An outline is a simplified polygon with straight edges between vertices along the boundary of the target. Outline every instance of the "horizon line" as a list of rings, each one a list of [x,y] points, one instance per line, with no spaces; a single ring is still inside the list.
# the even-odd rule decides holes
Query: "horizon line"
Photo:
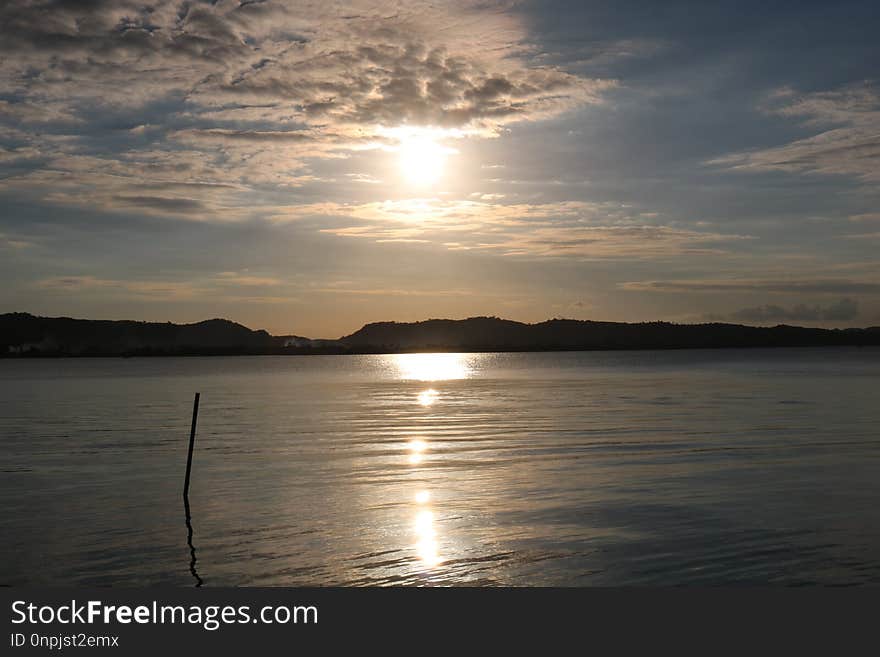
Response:
[[[811,330],[838,331],[880,329],[880,326],[842,327],[807,326],[781,323],[760,325],[739,323],[720,320],[709,320],[698,322],[681,322],[666,320],[623,321],[554,317],[539,321],[531,322],[510,319],[493,315],[477,315],[461,318],[430,317],[425,319],[408,321],[390,320],[382,320],[363,323],[360,327],[349,333],[345,333],[337,338],[312,338],[294,333],[273,333],[265,329],[252,327],[241,322],[224,317],[212,317],[191,322],[178,322],[167,320],[146,320],[125,318],[119,319],[88,318],[63,315],[56,316],[40,315],[25,311],[0,312],[0,317],[11,315],[23,315],[40,319],[97,322],[132,322],[146,324],[170,324],[178,326],[191,326],[213,321],[223,321],[238,325],[252,332],[264,332],[273,337],[295,337],[318,341],[337,341],[354,334],[368,326],[382,324],[418,324],[436,321],[459,322],[481,319],[489,319],[529,326],[535,326],[551,322],[567,322],[628,325],[651,324],[665,324],[681,326],[694,326],[723,325],[758,329],[784,327]]]

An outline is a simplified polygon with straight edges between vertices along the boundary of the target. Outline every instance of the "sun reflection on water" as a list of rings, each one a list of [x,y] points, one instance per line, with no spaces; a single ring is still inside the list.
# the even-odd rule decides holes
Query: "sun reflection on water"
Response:
[[[415,526],[415,531],[417,539],[416,550],[419,558],[427,565],[433,567],[442,563],[442,559],[439,554],[439,550],[434,525],[434,516],[432,511],[428,510],[422,510],[416,515]]]
[[[408,459],[410,464],[416,465],[422,462],[424,454],[427,448],[427,443],[423,440],[419,439],[415,439],[409,442],[408,447],[410,453]]]
[[[465,354],[447,353],[414,353],[410,354],[398,354],[394,356],[396,365],[403,380],[431,381],[452,380],[468,378],[472,372],[471,368],[468,364]]]
[[[393,357],[401,380],[429,382],[466,379],[472,375],[472,369],[465,354],[435,353],[423,353],[419,354],[400,354]],[[416,507],[413,530],[415,537],[414,549],[418,559],[424,567],[433,568],[443,563],[435,522],[434,512],[430,507],[432,497],[431,492],[425,489],[415,491],[414,499]],[[424,439],[416,438],[407,443],[407,458],[410,465],[424,467],[424,460],[428,445]],[[418,392],[417,403],[424,407],[432,406],[440,399],[440,392],[432,387]]]
[[[420,405],[425,407],[433,405],[439,397],[439,392],[433,389],[427,389],[418,394],[417,400]]]
[[[430,507],[431,495],[430,491],[426,489],[420,489],[415,494],[414,498],[417,509],[414,522],[415,545],[414,546],[417,557],[426,567],[433,568],[443,563],[439,553],[439,546],[434,521],[434,514]],[[421,463],[423,455],[427,448],[427,442],[421,439],[412,439],[407,445],[409,453],[409,464],[416,465]]]

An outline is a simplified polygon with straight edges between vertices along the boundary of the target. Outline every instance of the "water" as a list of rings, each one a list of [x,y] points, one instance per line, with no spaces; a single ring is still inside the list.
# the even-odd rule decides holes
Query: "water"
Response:
[[[194,585],[181,498],[193,392],[202,392],[191,495],[197,573],[207,585],[481,585],[852,584],[880,582],[880,405],[880,349],[815,349],[370,356],[21,360],[0,360],[0,521],[0,583],[75,585]]]

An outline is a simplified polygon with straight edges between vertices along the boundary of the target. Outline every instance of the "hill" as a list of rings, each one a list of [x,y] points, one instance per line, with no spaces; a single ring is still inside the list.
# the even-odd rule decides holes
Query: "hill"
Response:
[[[412,323],[385,322],[369,324],[353,334],[340,339],[341,343],[351,348],[383,349],[393,351],[438,349],[483,350],[552,350],[633,349],[847,345],[880,345],[880,328],[858,329],[823,329],[788,326],[758,327],[719,323],[685,325],[662,322],[634,323],[604,322],[556,319],[534,324],[527,324],[491,317],[476,317],[463,320],[435,319]]]
[[[824,329],[789,326],[757,327],[719,323],[685,325],[662,322],[634,323],[604,322],[557,319],[534,324],[528,324],[491,317],[477,317],[461,320],[434,319],[411,323],[385,322],[367,324],[355,333],[336,340],[317,340],[296,336],[274,336],[263,330],[253,330],[228,320],[215,319],[189,324],[40,317],[24,313],[0,314],[0,356],[80,356],[371,353],[421,351],[522,351],[810,346],[853,345],[880,345],[880,327],[861,329]]]
[[[0,314],[0,354],[45,355],[129,355],[213,353],[238,353],[261,352],[279,345],[279,338],[275,338],[264,331],[254,331],[242,325],[223,319],[213,319],[191,324],[156,323],[124,320],[118,321],[39,317],[24,313]]]

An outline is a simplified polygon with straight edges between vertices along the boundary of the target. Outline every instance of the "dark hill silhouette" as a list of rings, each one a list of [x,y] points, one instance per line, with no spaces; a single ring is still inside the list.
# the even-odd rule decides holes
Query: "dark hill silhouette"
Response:
[[[366,325],[355,333],[336,340],[315,340],[294,336],[273,336],[262,330],[255,331],[229,320],[215,319],[186,325],[132,321],[117,321],[38,317],[24,313],[0,314],[0,356],[263,354],[371,353],[438,350],[489,351],[699,348],[855,345],[880,345],[880,327],[861,329],[823,329],[788,326],[756,327],[718,323],[688,325],[663,322],[625,323],[555,319],[535,324],[528,324],[491,317],[478,317],[461,320],[434,319],[415,323],[380,322]]]
[[[755,327],[720,323],[685,325],[664,322],[632,323],[604,322],[556,319],[534,324],[527,324],[491,317],[476,317],[463,320],[435,319],[412,323],[385,322],[369,324],[353,334],[340,339],[341,343],[352,348],[371,349],[380,348],[391,351],[438,349],[487,350],[566,350],[589,349],[697,348],[709,347],[791,346],[880,344],[880,328],[838,330],[787,326]]]
[[[191,324],[156,323],[152,322],[95,320],[39,317],[24,313],[0,314],[0,353],[12,352],[39,355],[107,355],[165,353],[260,352],[280,344],[279,340],[264,331],[253,331],[239,324],[223,319],[213,319]]]

